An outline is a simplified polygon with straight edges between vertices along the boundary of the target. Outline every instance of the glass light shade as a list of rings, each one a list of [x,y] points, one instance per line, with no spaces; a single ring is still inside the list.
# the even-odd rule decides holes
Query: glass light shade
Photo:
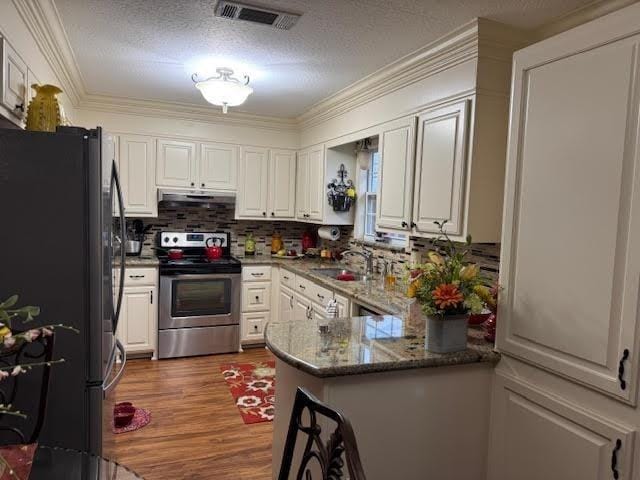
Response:
[[[215,78],[195,83],[196,88],[200,90],[204,98],[210,103],[216,105],[221,106],[226,110],[226,106],[236,106],[245,102],[248,97],[253,91],[251,87],[242,84],[234,79]]]

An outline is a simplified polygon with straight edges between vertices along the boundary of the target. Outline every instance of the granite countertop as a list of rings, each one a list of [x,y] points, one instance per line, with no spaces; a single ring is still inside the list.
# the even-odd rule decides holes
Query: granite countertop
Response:
[[[468,346],[466,350],[447,354],[428,353],[424,347],[426,322],[420,317],[413,321],[391,316],[370,316],[334,319],[328,320],[329,332],[320,334],[317,321],[269,322],[265,334],[266,344],[276,357],[290,365],[316,377],[331,377],[400,370],[479,363],[483,362],[493,364],[498,362],[500,355],[483,339],[484,332],[476,327],[469,327]]]
[[[159,261],[157,257],[153,256],[127,256],[126,258],[125,265],[128,267],[156,267],[159,265]],[[120,264],[119,258],[116,258],[114,263],[116,266]]]
[[[376,276],[370,281],[366,283],[359,281],[340,281],[315,272],[314,269],[323,268],[341,268],[352,269],[354,268],[334,261],[326,261],[302,258],[294,260],[277,258],[266,256],[238,257],[244,265],[277,265],[294,273],[308,278],[321,285],[360,303],[384,314],[397,315],[401,316],[407,314],[412,301],[400,293],[384,291],[381,287],[382,281],[380,276]]]

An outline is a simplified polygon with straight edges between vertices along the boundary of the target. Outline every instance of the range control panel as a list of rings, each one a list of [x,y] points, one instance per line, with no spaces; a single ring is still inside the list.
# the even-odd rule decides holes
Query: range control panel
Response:
[[[227,247],[230,241],[228,232],[160,232],[160,246],[168,248],[186,248],[190,247],[201,248],[205,248],[208,239],[212,239],[214,240],[209,242],[209,246],[214,246]]]

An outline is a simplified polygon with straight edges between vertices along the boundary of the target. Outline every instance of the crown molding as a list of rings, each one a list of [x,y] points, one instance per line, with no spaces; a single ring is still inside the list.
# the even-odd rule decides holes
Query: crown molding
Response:
[[[315,104],[297,118],[302,129],[306,129],[340,115],[379,98],[399,89],[467,61],[477,57],[478,51],[478,18],[446,35],[409,54],[402,57]]]
[[[51,67],[60,82],[63,89],[74,107],[78,106],[85,94],[84,83],[73,52],[71,48],[59,14],[53,0],[13,0],[13,4],[22,18],[40,50]]]
[[[92,94],[86,94],[79,106],[79,110],[88,110],[108,113],[168,118],[206,123],[246,126],[264,129],[297,131],[297,122],[292,118],[277,117],[251,114],[235,111],[224,114],[217,107],[173,102],[166,102],[126,98]]]
[[[637,2],[639,0],[596,0],[588,4],[572,11],[554,20],[543,25],[534,31],[536,41],[540,41],[578,26],[628,6]]]

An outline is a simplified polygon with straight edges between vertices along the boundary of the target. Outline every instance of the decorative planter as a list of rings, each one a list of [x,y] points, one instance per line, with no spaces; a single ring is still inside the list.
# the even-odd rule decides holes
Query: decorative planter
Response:
[[[450,353],[465,350],[467,347],[468,314],[460,315],[438,316],[426,316],[425,349],[430,352],[437,353]]]

